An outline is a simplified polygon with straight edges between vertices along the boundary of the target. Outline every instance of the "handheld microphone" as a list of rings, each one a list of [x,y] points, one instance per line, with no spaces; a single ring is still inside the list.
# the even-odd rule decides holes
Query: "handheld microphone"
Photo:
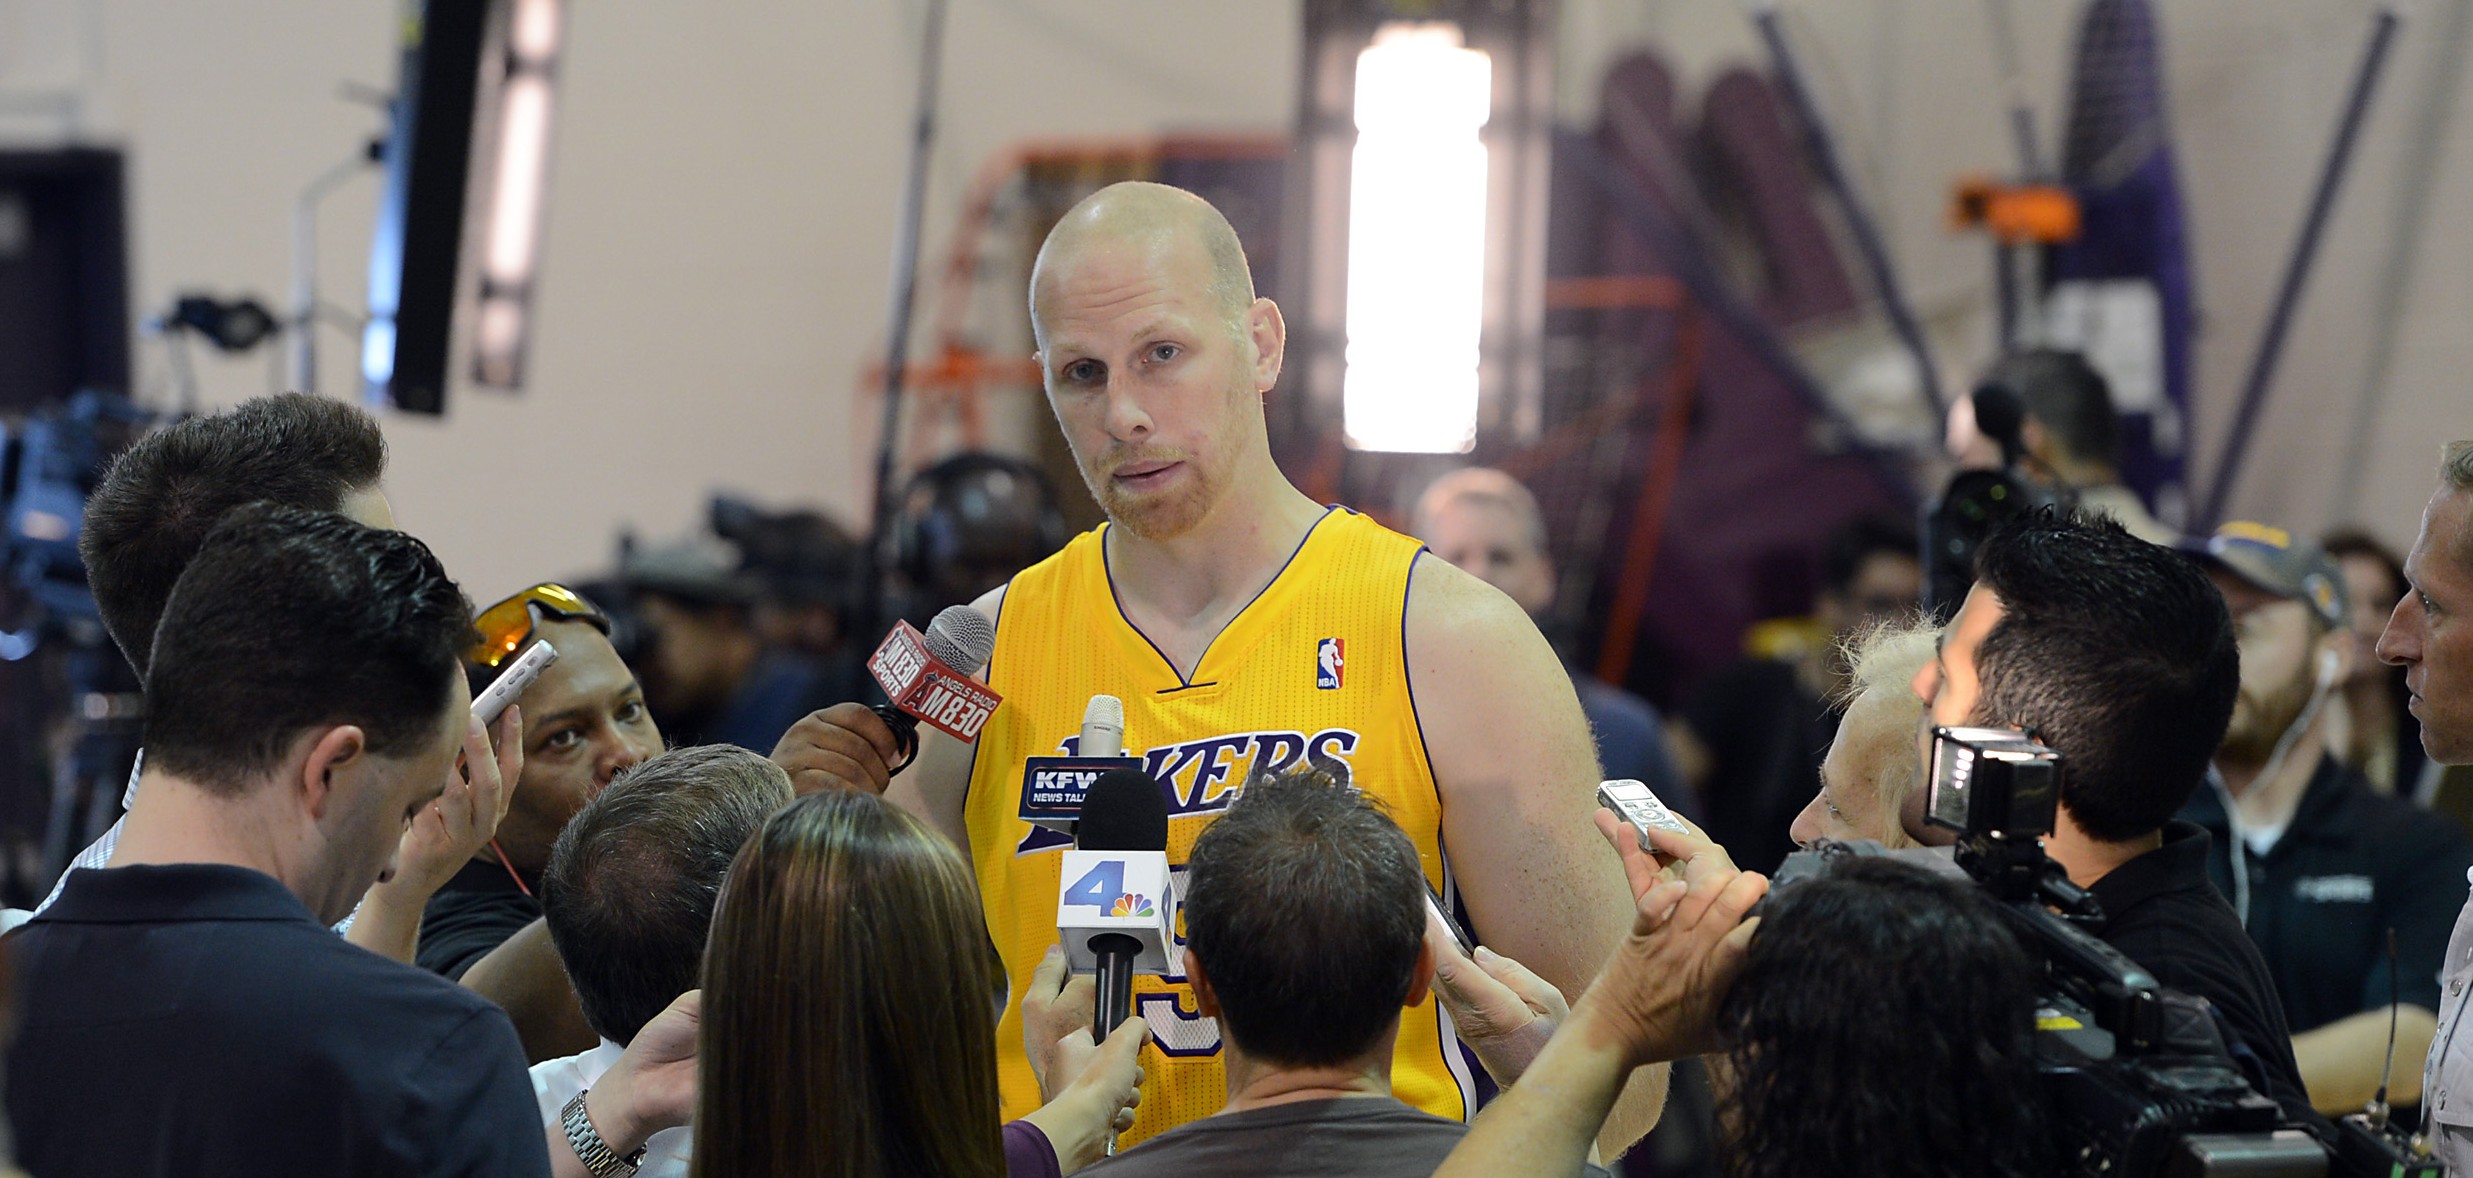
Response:
[[[916,759],[918,726],[922,721],[963,741],[973,741],[1002,698],[972,677],[971,672],[986,665],[995,647],[995,629],[985,616],[967,606],[951,606],[936,615],[924,636],[905,621],[899,621],[867,663],[890,703],[872,708],[894,731],[903,759],[890,770],[896,775]]]
[[[1132,1013],[1132,981],[1134,973],[1169,974],[1176,900],[1166,855],[1168,814],[1165,796],[1156,782],[1139,770],[1113,769],[1099,776],[1087,793],[1076,829],[1076,848],[1064,854],[1057,920],[1071,970],[1097,973],[1093,1036],[1101,1041]]]
[[[1087,706],[1074,756],[1025,757],[1018,816],[1025,822],[1070,837],[1081,817],[1090,787],[1101,777],[1113,771],[1139,770],[1143,761],[1123,754],[1124,723],[1122,702],[1114,695],[1094,694]]]

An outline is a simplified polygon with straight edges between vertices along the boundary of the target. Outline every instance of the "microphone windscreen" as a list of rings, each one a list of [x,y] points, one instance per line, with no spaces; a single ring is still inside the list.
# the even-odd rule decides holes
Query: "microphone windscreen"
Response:
[[[986,666],[992,656],[996,642],[995,627],[984,615],[965,604],[947,607],[935,617],[922,639],[929,653],[949,666],[965,673],[972,673]]]
[[[1140,770],[1121,768],[1108,770],[1094,780],[1085,795],[1081,813],[1075,829],[1075,844],[1078,849],[1108,851],[1166,851],[1168,814],[1165,794],[1154,780]]]
[[[1083,723],[1084,727],[1103,726],[1122,731],[1124,727],[1124,709],[1121,699],[1112,695],[1101,694],[1093,696],[1087,705]]]
[[[1973,395],[1973,404],[1978,430],[1987,437],[2014,449],[2022,445],[2022,432],[2026,410],[2020,395],[2006,384],[1989,381],[1978,386]]]

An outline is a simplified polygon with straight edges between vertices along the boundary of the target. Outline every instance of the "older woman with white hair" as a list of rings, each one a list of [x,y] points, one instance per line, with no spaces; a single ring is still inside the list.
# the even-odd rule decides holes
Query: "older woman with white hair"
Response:
[[[1799,846],[1820,840],[1875,840],[1892,849],[1919,845],[1909,830],[1920,821],[1922,765],[1916,734],[1924,709],[1909,684],[1917,672],[1935,656],[1937,629],[1912,620],[1885,624],[1863,633],[1852,642],[1848,662],[1852,669],[1845,712],[1821,769],[1819,790],[1797,817],[1789,831]]]

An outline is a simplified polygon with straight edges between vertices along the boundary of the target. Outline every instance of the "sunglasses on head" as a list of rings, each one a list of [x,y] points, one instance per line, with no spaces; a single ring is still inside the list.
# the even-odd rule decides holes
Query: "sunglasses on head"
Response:
[[[540,583],[526,589],[480,611],[473,622],[479,638],[466,652],[466,662],[494,670],[524,646],[543,619],[584,621],[607,636],[613,627],[603,611],[573,590],[556,583]]]

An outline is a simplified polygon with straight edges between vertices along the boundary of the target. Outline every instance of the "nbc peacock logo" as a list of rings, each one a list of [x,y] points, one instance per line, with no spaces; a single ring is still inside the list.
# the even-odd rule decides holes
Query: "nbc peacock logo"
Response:
[[[1120,896],[1115,900],[1110,912],[1111,917],[1145,917],[1153,915],[1155,910],[1150,899],[1142,895],[1129,893]]]

